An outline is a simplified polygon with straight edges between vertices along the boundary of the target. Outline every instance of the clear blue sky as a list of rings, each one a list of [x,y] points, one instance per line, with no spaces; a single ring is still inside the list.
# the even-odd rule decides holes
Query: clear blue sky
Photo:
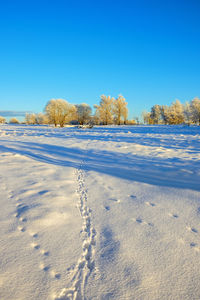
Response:
[[[93,0],[89,1],[63,0],[49,1],[41,0],[29,1],[11,0],[9,1],[1,1],[0,20],[0,110],[27,111],[41,112],[47,101],[53,98],[63,98],[74,104],[85,102],[91,105],[99,103],[100,94],[116,96],[121,93],[127,100],[131,118],[140,114],[143,109],[149,110],[153,104],[169,104],[177,98],[184,102],[200,95],[200,0],[181,0],[155,1],[149,0],[115,1]]]

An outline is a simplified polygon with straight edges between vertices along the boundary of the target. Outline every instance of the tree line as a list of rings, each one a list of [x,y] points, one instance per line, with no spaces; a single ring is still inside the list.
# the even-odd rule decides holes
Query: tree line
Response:
[[[48,101],[44,109],[44,113],[27,113],[25,119],[25,124],[53,124],[62,127],[66,124],[71,124],[75,125],[78,124],[82,125],[86,124],[99,125],[107,125],[114,124],[119,125],[123,124],[132,125],[139,124],[138,118],[135,120],[128,120],[128,112],[127,103],[122,95],[120,95],[116,98],[110,96],[102,95],[98,105],[94,105],[95,113],[92,115],[92,109],[89,105],[85,103],[74,105],[63,99],[52,99]],[[159,105],[157,104],[152,107],[150,112],[142,112],[143,124],[163,124],[167,125],[186,124],[195,124],[200,125],[200,99],[197,97],[192,100],[183,104],[178,100],[177,100],[170,105]],[[9,123],[20,123],[16,118],[12,118]],[[5,123],[6,121],[5,117],[0,116],[0,123]]]
[[[169,125],[186,124],[190,125],[193,124],[200,125],[200,99],[197,97],[192,100],[183,104],[178,100],[177,100],[170,105],[169,106],[165,105],[157,105],[157,104],[152,107],[150,112],[148,112],[144,111],[142,114],[143,120],[145,124],[162,124]]]
[[[34,114],[36,113],[27,113],[25,117],[25,124],[52,124],[62,127],[66,124],[78,124],[82,125],[87,124],[98,125],[102,125],[117,124],[117,125],[134,123],[134,120],[130,121],[128,119],[128,112],[127,103],[122,95],[120,95],[116,98],[109,96],[102,95],[100,101],[99,105],[94,105],[95,112],[92,116],[92,109],[89,105],[85,103],[74,105],[63,99],[52,99],[48,101],[44,109],[44,113]],[[10,120],[10,123],[18,123],[18,121],[15,117]],[[5,119],[2,117],[0,117],[0,122],[4,124]]]

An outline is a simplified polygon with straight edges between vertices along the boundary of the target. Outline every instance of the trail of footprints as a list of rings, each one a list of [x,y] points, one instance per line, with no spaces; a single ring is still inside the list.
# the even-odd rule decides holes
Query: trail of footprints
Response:
[[[54,300],[73,300],[84,299],[84,295],[85,287],[88,278],[95,267],[94,256],[94,247],[96,243],[96,231],[92,225],[91,218],[91,211],[87,205],[87,191],[85,187],[83,165],[77,171],[78,190],[77,191],[79,195],[79,201],[78,206],[83,222],[82,232],[83,238],[82,249],[82,253],[76,265],[69,269],[73,270],[73,274],[70,288],[65,288],[61,291],[59,295],[54,297]],[[16,212],[15,216],[19,221],[18,230],[23,233],[28,232],[32,240],[30,244],[34,251],[38,251],[44,258],[49,256],[50,255],[49,251],[42,248],[40,244],[37,243],[38,233],[30,232],[27,231],[26,224],[28,220],[24,215],[28,208],[25,204],[21,203],[17,203],[16,208]],[[44,259],[44,261],[40,263],[39,268],[45,272],[48,272],[52,278],[56,279],[60,279],[61,275],[52,269],[50,265],[46,264]],[[150,222],[147,222],[140,217],[133,219],[138,225],[142,225],[154,227],[154,224]],[[200,252],[200,248],[197,243],[193,242],[189,242],[189,246],[197,252]],[[193,234],[198,235],[198,230],[193,227],[187,226],[186,229]],[[167,215],[175,220],[179,218],[178,214],[170,213]],[[156,204],[148,201],[144,203],[151,208],[155,208]],[[120,200],[113,198],[108,199],[116,203],[120,203]],[[104,207],[108,212],[110,209],[110,205],[105,205]],[[138,198],[134,195],[128,195],[133,199]],[[187,243],[182,239],[178,240],[184,244]],[[11,199],[14,195],[11,193],[9,196]]]
[[[26,225],[26,224],[28,221],[28,220],[24,215],[27,209],[28,209],[26,205],[22,203],[17,203],[16,206],[16,212],[15,216],[18,220],[19,224],[18,227],[17,227],[20,232],[29,234],[30,238],[31,238],[30,245],[31,248],[39,253],[40,253],[41,257],[43,257],[43,262],[41,259],[41,262],[39,266],[39,269],[45,272],[49,272],[50,277],[56,279],[60,279],[61,275],[57,272],[52,269],[50,265],[45,262],[45,258],[47,258],[50,254],[51,253],[47,250],[42,248],[40,244],[37,242],[38,236],[39,238],[39,233],[34,232],[27,230]]]
[[[133,219],[137,224],[142,225],[154,226],[154,224],[153,223],[144,221],[142,218],[138,217],[139,218]],[[192,248],[197,252],[200,252],[200,246],[198,246],[198,244],[194,242],[190,242],[189,245]],[[186,226],[186,230],[187,230],[192,233],[196,235],[198,234],[198,230],[195,228],[194,227]],[[168,213],[168,216],[174,219],[178,219],[179,218],[178,214],[172,213]],[[154,207],[156,207],[156,204],[152,202],[148,202],[149,201],[145,202],[145,206],[146,205],[153,208]],[[179,241],[183,244],[187,244],[183,239],[179,239]],[[129,196],[132,198],[136,198],[136,196],[132,195]]]
[[[83,165],[77,171],[78,189],[77,191],[79,195],[79,201],[78,206],[83,222],[82,230],[81,232],[83,237],[82,248],[82,252],[80,257],[76,265],[73,269],[73,274],[71,282],[71,287],[63,289],[59,295],[54,298],[54,300],[72,300],[85,299],[84,292],[85,294],[85,287],[87,283],[88,278],[93,270],[95,269],[94,252],[95,252],[94,247],[96,243],[96,232],[92,224],[91,215],[91,211],[87,205],[87,191],[85,187]]]
[[[139,217],[131,219],[136,222],[136,224],[140,225],[153,227],[155,225],[151,222],[147,222],[147,221],[142,219],[141,217]],[[195,251],[200,252],[200,246],[198,246],[198,244],[194,242],[190,242],[189,245],[189,246],[195,250]],[[188,226],[186,226],[186,230],[194,234],[197,234],[198,232],[198,230],[196,228]],[[174,213],[168,213],[168,216],[175,220],[179,218],[178,214]],[[151,208],[155,208],[156,206],[156,204],[152,202],[146,201],[145,204]],[[120,203],[120,200],[119,200],[115,198],[110,198],[107,200],[113,201],[116,203]],[[105,205],[104,208],[106,211],[110,211],[111,208],[110,205]],[[137,197],[134,195],[130,195],[128,196],[132,199],[136,199]],[[184,244],[188,244],[183,239],[179,239],[180,242]]]
[[[116,198],[112,198],[114,197],[107,199],[111,202],[118,203],[119,205],[120,201],[120,200]],[[107,211],[110,211],[111,207],[110,205],[104,205],[104,209]]]
[[[91,273],[95,269],[94,254],[94,247],[96,243],[96,232],[92,224],[91,217],[91,211],[87,205],[87,191],[85,187],[83,165],[81,165],[77,172],[78,189],[79,199],[78,206],[83,222],[82,230],[81,232],[83,240],[82,245],[82,252],[80,257],[76,265],[71,268],[66,269],[74,272],[73,273],[70,288],[63,288],[59,295],[53,296],[54,300],[62,299],[65,300],[69,299],[73,300],[84,299],[85,286],[87,282],[87,280]],[[31,248],[43,257],[39,265],[39,269],[49,274],[51,278],[58,279],[62,278],[60,274],[52,269],[50,264],[46,263],[46,259],[51,253],[47,250],[42,248],[42,247],[37,241],[39,237],[39,233],[35,232],[31,232],[27,227],[28,222],[28,218],[26,216],[26,212],[31,208],[24,203],[19,202],[19,198],[16,198],[17,203],[16,206],[16,212],[14,216],[17,218],[19,225],[18,223],[17,229],[22,233],[29,234],[30,238],[31,238],[30,245]],[[10,194],[9,197],[12,198],[14,194]]]

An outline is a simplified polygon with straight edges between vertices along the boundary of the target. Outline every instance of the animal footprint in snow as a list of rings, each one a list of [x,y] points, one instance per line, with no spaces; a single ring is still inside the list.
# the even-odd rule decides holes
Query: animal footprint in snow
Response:
[[[14,197],[12,192],[11,191],[8,195],[9,198],[13,198]]]
[[[53,278],[60,279],[61,275],[60,274],[55,272],[53,269],[50,273],[51,277]]]
[[[27,219],[22,217],[20,219],[21,222],[27,222]]]
[[[142,224],[143,222],[143,220],[139,218],[137,218],[136,221],[137,223]]]
[[[196,243],[192,242],[191,244],[190,242],[190,247],[196,247],[198,245]]]
[[[41,249],[40,253],[41,251],[41,255],[42,254],[45,256],[49,256],[50,253],[48,253],[50,252],[43,249]]]
[[[119,203],[121,201],[119,199],[113,198],[109,198],[109,200],[114,202]]]
[[[169,213],[169,216],[174,218],[178,218],[178,215],[177,214],[173,214]]]
[[[192,242],[190,243],[190,247],[196,251],[196,252],[200,252],[200,249],[196,243]]]
[[[104,207],[108,212],[110,210],[110,206],[106,206]]]
[[[73,265],[67,268],[66,271],[69,272],[73,271],[75,267],[75,264],[73,264]]]
[[[189,227],[185,227],[190,231],[195,233],[199,233],[198,232],[195,228],[188,226]]]
[[[40,247],[40,245],[36,243],[31,243],[32,248],[36,249],[37,251]]]
[[[145,204],[152,207],[156,206],[154,203],[150,202],[146,201],[148,202],[145,202]]]
[[[22,232],[25,232],[26,231],[25,227],[21,226],[18,226],[18,230]]]
[[[46,272],[50,269],[50,266],[48,265],[46,265],[43,263],[40,264],[40,269],[41,269]]]
[[[144,225],[153,226],[153,223],[148,222],[144,221],[140,218],[138,218],[134,220],[139,224]]]
[[[29,235],[34,238],[37,238],[38,237],[38,233],[32,232],[33,231],[29,232]]]

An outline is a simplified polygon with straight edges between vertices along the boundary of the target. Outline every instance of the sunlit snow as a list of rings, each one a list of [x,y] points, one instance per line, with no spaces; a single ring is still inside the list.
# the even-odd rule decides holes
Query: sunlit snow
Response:
[[[200,126],[98,126],[91,129],[79,129],[75,127],[57,128],[42,126],[10,125],[0,125],[0,237],[0,299],[7,300],[86,299],[106,300],[110,299],[121,300],[161,300],[174,299],[187,300],[200,299],[200,141]]]

